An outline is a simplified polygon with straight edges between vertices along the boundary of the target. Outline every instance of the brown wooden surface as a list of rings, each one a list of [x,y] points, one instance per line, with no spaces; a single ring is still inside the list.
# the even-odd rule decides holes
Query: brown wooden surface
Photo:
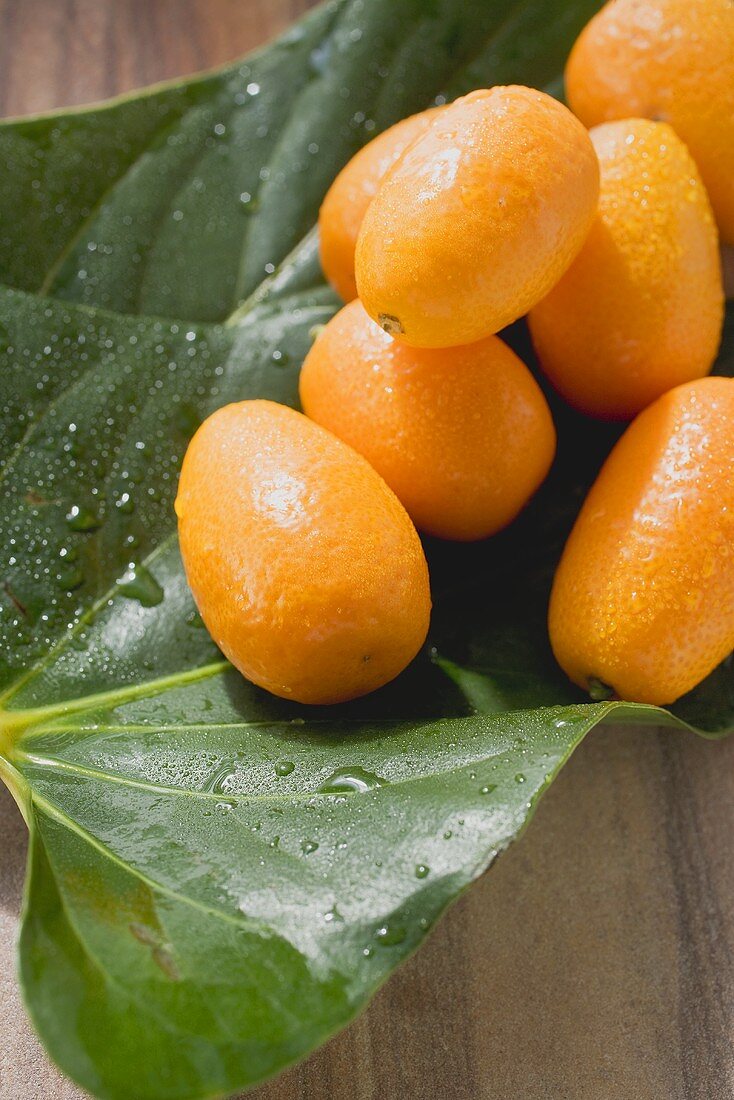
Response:
[[[544,801],[526,836],[449,913],[425,947],[390,981],[361,1018],[304,1064],[249,1095],[256,1100],[625,1100],[726,1100],[734,1096],[734,851],[734,740],[714,745],[685,735],[630,729],[597,731],[583,745]],[[99,98],[140,84],[214,65],[244,52],[278,30],[308,6],[307,0],[0,0],[0,114],[18,114]],[[77,1100],[82,1094],[50,1067],[24,1016],[15,982],[13,953],[23,876],[25,829],[8,795],[0,794],[0,1096],[4,1100]]]

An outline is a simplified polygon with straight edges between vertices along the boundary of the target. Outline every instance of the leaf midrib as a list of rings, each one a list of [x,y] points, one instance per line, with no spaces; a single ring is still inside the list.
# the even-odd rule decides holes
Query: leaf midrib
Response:
[[[35,724],[58,716],[89,711],[99,707],[119,706],[132,701],[163,693],[169,689],[193,683],[225,671],[231,667],[225,659],[155,679],[131,684],[124,687],[34,708],[3,710],[0,706],[0,752],[7,748],[5,742],[8,734],[17,735]]]
[[[28,752],[16,747],[13,751],[13,762],[26,762],[44,768],[74,774],[78,776],[142,790],[157,794],[167,794],[200,800],[218,802],[230,800],[239,804],[312,802],[371,795],[375,796],[380,791],[387,793],[393,788],[454,776],[469,768],[475,767],[503,756],[507,749],[492,753],[484,753],[450,766],[419,774],[391,780],[365,791],[350,789],[333,792],[296,790],[290,793],[251,794],[246,792],[230,791],[215,792],[194,790],[137,779],[121,774],[93,768],[56,758]],[[471,722],[477,719],[465,718],[457,721]]]
[[[242,914],[241,918],[233,916],[223,910],[218,910],[169,887],[151,878],[124,860],[105,844],[64,812],[53,802],[33,790],[31,794],[32,803],[63,827],[68,829],[125,872],[137,878],[152,890],[181,903],[192,907],[210,916],[215,916],[239,928],[247,927],[259,934],[272,935],[272,930],[266,925]]]
[[[99,973],[106,984],[117,990],[134,1004],[138,1005],[166,1031],[176,1036],[192,1034],[179,1027],[171,1027],[166,1016],[151,1010],[151,998],[142,999],[112,975],[103,965],[83,935],[61,889],[57,872],[49,856],[47,862],[53,876],[57,894],[70,927],[84,954]],[[239,931],[243,928],[269,939],[275,934],[265,925],[261,925],[250,918],[228,918],[224,911],[212,910],[196,903],[185,895],[179,896],[144,876],[123,862],[123,868],[146,884],[152,890],[214,915],[236,925]],[[109,854],[109,858],[114,858],[102,844],[101,851]],[[36,834],[40,841],[40,831],[36,825]],[[54,816],[44,806],[44,810],[50,817]],[[282,1011],[286,1007],[278,1001],[279,1007]]]
[[[154,131],[149,140],[138,150],[134,159],[127,164],[121,172],[100,195],[85,217],[81,219],[78,227],[50,264],[44,277],[36,292],[40,296],[48,298],[54,282],[67,260],[81,241],[106,203],[117,187],[125,181],[140,162],[166,131],[183,123],[195,105],[189,105],[181,114],[169,119]]]

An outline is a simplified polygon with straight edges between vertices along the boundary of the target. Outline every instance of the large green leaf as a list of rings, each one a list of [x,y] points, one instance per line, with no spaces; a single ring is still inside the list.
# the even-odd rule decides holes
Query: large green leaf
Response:
[[[178,558],[172,502],[181,455],[195,425],[217,405],[250,395],[295,403],[298,370],[314,327],[337,306],[319,275],[313,226],[320,197],[339,166],[376,130],[411,110],[474,85],[514,80],[557,88],[564,54],[596,4],[590,0],[346,0],[326,5],[261,54],[215,74],[98,108],[0,126],[4,171],[0,186],[1,537],[7,553],[0,582],[0,773],[15,795],[31,830],[31,854],[19,964],[28,1007],[49,1050],[64,1069],[99,1097],[180,1100],[229,1092],[279,1070],[349,1020],[456,896],[522,829],[543,790],[588,730],[606,718],[689,724],[714,737],[734,726],[734,678],[727,663],[671,713],[585,701],[555,667],[546,639],[545,609],[552,568],[582,495],[615,434],[555,406],[562,444],[551,478],[518,524],[496,540],[476,546],[428,545],[435,610],[426,650],[393,685],[345,707],[317,710],[290,705],[247,684],[221,660],[193,608]],[[734,374],[734,335],[730,319],[718,369]],[[526,330],[518,325],[507,337],[530,359]]]

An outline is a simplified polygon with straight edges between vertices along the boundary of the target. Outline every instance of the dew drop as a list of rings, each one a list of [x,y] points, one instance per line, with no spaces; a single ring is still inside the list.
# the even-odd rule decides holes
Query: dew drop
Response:
[[[120,594],[127,598],[136,600],[144,607],[152,607],[160,604],[164,596],[164,590],[152,574],[145,566],[134,563],[130,563],[127,570],[118,581]]]
[[[239,198],[240,208],[242,213],[248,215],[253,215],[257,213],[259,208],[259,200],[249,192],[245,191],[240,194]]]
[[[362,793],[387,785],[388,781],[360,767],[343,767],[332,773],[319,788],[319,793],[334,794],[350,791]]]
[[[218,794],[224,793],[228,791],[230,782],[234,776],[231,764],[221,766],[210,776],[205,785],[204,790],[209,793]]]
[[[295,763],[288,760],[283,760],[275,763],[274,770],[277,777],[285,777],[291,774],[295,769]]]
[[[75,531],[82,531],[87,532],[95,530],[101,526],[101,519],[95,512],[88,508],[73,504],[66,516],[66,521],[69,528]]]
[[[405,928],[400,925],[386,922],[375,931],[375,938],[381,946],[390,946],[397,945],[404,942],[407,934]]]
[[[79,567],[74,567],[60,573],[58,577],[58,581],[61,587],[69,592],[73,591],[81,586],[84,580],[84,575]]]

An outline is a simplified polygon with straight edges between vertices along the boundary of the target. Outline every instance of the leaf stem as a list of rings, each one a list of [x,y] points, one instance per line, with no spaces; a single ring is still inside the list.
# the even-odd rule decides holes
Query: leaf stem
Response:
[[[20,810],[26,824],[30,829],[30,808],[31,798],[29,786],[21,774],[4,756],[0,754],[0,779],[9,790]]]
[[[227,661],[222,660],[198,668],[149,681],[35,708],[12,710],[0,710],[0,753],[7,753],[20,736],[31,726],[48,720],[98,708],[115,707],[122,704],[161,693],[174,687],[186,685],[216,675],[230,667]]]

